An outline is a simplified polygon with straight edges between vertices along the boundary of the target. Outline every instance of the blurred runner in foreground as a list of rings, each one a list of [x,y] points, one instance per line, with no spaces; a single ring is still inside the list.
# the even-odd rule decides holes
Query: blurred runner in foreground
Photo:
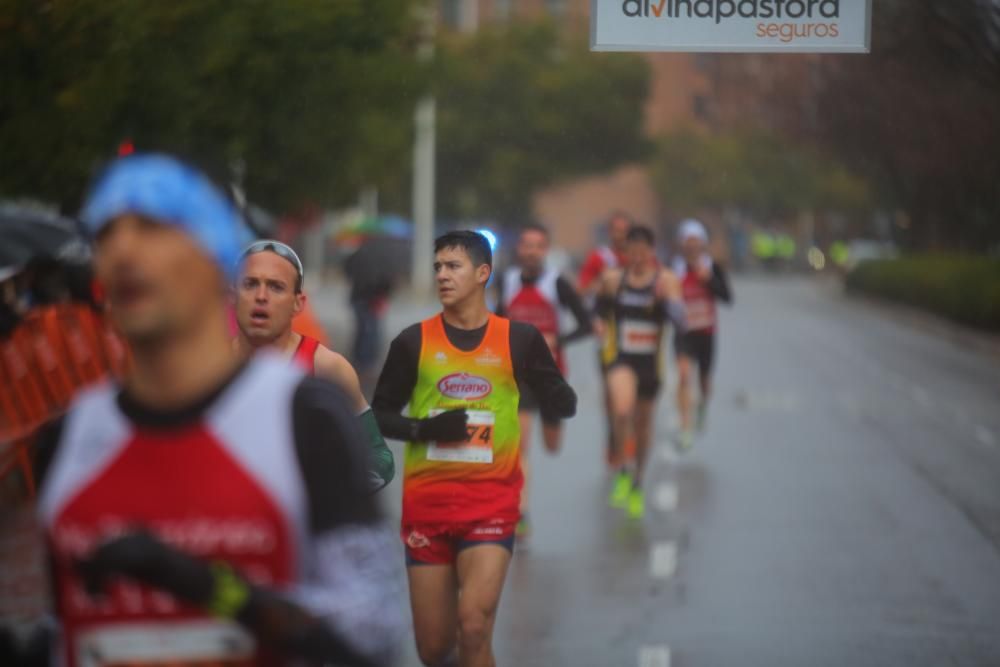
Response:
[[[677,400],[681,421],[680,445],[683,450],[690,449],[693,443],[693,423],[691,389],[692,364],[697,365],[700,391],[697,409],[696,427],[700,430],[704,428],[708,402],[711,392],[711,370],[713,365],[717,322],[716,300],[731,304],[732,296],[727,276],[721,267],[708,253],[708,234],[703,224],[694,219],[681,222],[677,236],[681,254],[674,261],[674,270],[681,282],[686,314],[687,332],[675,334],[674,344],[678,367],[679,379]]]
[[[516,250],[517,265],[507,269],[498,285],[499,291],[496,314],[513,320],[532,324],[541,332],[561,371],[565,376],[566,368],[562,347],[568,343],[589,335],[591,331],[591,317],[573,286],[557,270],[545,268],[550,242],[549,231],[539,224],[529,224],[521,229]],[[524,485],[521,498],[521,518],[517,528],[517,538],[527,537],[530,532],[527,510],[528,506],[530,479],[529,451],[535,414],[541,407],[529,387],[521,386],[519,407],[521,464],[524,477]],[[561,422],[548,417],[542,410],[542,430],[545,447],[551,453],[557,453],[560,447],[562,431]],[[567,333],[560,329],[560,308],[570,309],[576,321],[576,329]]]
[[[96,183],[81,217],[96,238],[95,273],[106,290],[112,319],[131,347],[134,362],[126,386],[104,385],[81,395],[63,421],[41,438],[39,514],[50,553],[53,596],[60,626],[54,663],[73,666],[220,665],[286,664],[297,661],[358,665],[388,665],[402,625],[391,543],[367,487],[365,446],[349,401],[337,387],[276,358],[261,354],[245,362],[234,356],[223,309],[239,253],[236,213],[200,174],[164,155],[137,155],[114,162]]]
[[[644,512],[644,497],[641,484],[652,436],[655,405],[661,386],[661,352],[663,333],[668,320],[674,322],[678,329],[683,328],[684,310],[679,282],[670,270],[660,266],[655,255],[653,231],[647,227],[636,225],[628,233],[627,265],[622,269],[613,269],[605,273],[598,298],[597,313],[600,320],[598,335],[604,339],[604,356],[614,433],[614,461],[618,471],[610,498],[611,506],[625,508],[631,518],[640,518]],[[630,440],[636,443],[635,459],[631,462],[625,451],[625,443]]]
[[[594,298],[600,288],[601,278],[606,271],[623,266],[626,259],[626,237],[632,225],[631,217],[622,212],[614,212],[607,222],[608,245],[598,246],[590,252],[581,268],[577,283],[578,292],[585,296],[588,304],[592,307]],[[601,376],[607,432],[606,439],[606,462],[613,467],[614,438],[605,365],[603,359],[603,352],[599,349],[598,354],[599,371]],[[629,442],[628,447],[634,450],[634,443]]]
[[[246,356],[261,348],[272,348],[301,367],[308,374],[323,378],[337,384],[349,398],[369,443],[371,460],[370,484],[373,490],[381,489],[391,481],[395,472],[393,456],[380,433],[372,411],[363,395],[357,374],[345,358],[324,346],[317,339],[293,331],[293,320],[304,308],[308,298],[302,290],[304,275],[302,263],[292,248],[280,242],[264,239],[251,244],[242,252],[236,284],[236,312],[239,334],[235,340],[236,350]]]
[[[405,329],[392,343],[372,402],[385,435],[407,441],[401,533],[406,547],[411,604],[417,649],[425,666],[454,664],[456,643],[458,663],[466,667],[493,666],[492,637],[496,612],[514,544],[522,483],[520,464],[518,408],[519,386],[528,386],[546,409],[549,421],[574,415],[577,397],[562,376],[541,334],[534,327],[489,313],[484,290],[492,272],[492,252],[485,237],[475,232],[458,230],[435,240],[435,273],[442,313]],[[409,403],[409,417],[399,413]]]

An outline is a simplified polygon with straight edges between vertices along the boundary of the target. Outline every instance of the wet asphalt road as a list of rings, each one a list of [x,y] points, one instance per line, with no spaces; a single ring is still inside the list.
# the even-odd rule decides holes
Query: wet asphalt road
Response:
[[[660,400],[655,456],[647,479],[647,517],[635,522],[605,505],[608,481],[603,462],[603,429],[592,342],[582,342],[570,352],[571,381],[580,395],[580,414],[567,424],[563,454],[553,458],[536,446],[532,504],[533,537],[515,556],[501,608],[496,640],[498,664],[509,666],[687,666],[1000,665],[1000,357],[844,297],[833,287],[805,279],[755,279],[736,282],[737,307],[723,312],[715,392],[707,427],[690,454],[677,457],[670,442],[677,422],[669,387]],[[389,512],[398,516],[399,483],[383,494]],[[402,308],[387,323],[391,334],[404,324]],[[407,646],[402,665],[418,665],[411,646]]]

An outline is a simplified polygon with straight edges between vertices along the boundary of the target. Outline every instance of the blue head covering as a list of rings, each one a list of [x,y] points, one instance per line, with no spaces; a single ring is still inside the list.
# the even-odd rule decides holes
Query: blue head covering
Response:
[[[103,173],[91,191],[81,214],[81,219],[89,232],[94,235],[110,220],[127,213],[142,215],[163,223],[179,225],[214,259],[229,278],[233,277],[241,249],[251,238],[235,208],[211,183],[203,174],[172,157],[161,154],[137,154],[115,160]]]

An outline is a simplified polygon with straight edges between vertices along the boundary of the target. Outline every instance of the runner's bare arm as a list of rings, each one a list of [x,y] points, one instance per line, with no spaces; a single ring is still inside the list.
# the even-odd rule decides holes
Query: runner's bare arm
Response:
[[[392,451],[388,448],[376,422],[374,415],[363,394],[358,376],[353,367],[343,356],[321,345],[317,350],[314,358],[316,376],[329,380],[339,386],[349,398],[361,424],[362,429],[370,448],[370,486],[372,491],[377,491],[389,484],[395,476],[395,465]]]
[[[353,367],[346,358],[324,346],[320,345],[316,351],[314,359],[316,376],[324,378],[340,387],[347,396],[356,414],[360,414],[369,408],[367,401],[363,394],[358,376]]]
[[[625,272],[619,268],[612,268],[607,270],[601,275],[598,293],[598,301],[603,297],[613,297],[618,291]]]

